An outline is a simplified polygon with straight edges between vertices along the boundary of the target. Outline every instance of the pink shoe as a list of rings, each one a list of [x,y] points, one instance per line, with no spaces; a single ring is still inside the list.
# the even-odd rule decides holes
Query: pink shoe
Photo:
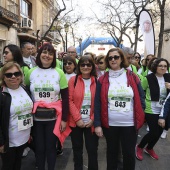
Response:
[[[136,145],[136,158],[141,161],[143,160],[143,149],[138,147],[138,145]]]
[[[155,153],[153,149],[150,150],[146,148],[144,150],[146,154],[147,152],[148,156],[149,154],[151,158],[158,160],[159,158],[157,154]]]

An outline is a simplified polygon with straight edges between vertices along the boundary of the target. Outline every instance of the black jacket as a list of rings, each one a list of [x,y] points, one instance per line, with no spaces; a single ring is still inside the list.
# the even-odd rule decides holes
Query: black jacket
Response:
[[[0,94],[0,146],[3,146],[4,144],[4,151],[6,152],[8,150],[9,146],[9,126],[10,112],[11,100],[11,96],[8,92],[6,88],[6,87],[2,88],[1,87]],[[30,97],[31,99],[31,95],[27,87],[26,87],[22,85],[21,86],[27,93]]]

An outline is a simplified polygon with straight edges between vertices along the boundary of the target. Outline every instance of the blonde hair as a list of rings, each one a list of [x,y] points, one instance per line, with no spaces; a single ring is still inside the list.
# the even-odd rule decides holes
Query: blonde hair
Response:
[[[20,84],[24,83],[23,82],[23,78],[24,78],[22,70],[20,66],[18,66],[20,65],[15,62],[9,62],[7,63],[1,68],[0,73],[0,86],[6,86],[6,84],[4,80],[4,75],[6,72],[8,70],[14,67],[15,67],[22,73],[21,77],[22,77]]]

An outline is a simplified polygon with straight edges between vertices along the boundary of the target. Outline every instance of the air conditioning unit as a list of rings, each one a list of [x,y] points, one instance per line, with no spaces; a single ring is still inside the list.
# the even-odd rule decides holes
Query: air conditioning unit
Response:
[[[33,21],[31,19],[27,18],[21,18],[21,28],[29,29],[33,29]]]

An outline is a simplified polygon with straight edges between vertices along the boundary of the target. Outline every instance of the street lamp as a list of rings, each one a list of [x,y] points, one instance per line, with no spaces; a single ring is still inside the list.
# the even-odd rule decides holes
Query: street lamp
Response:
[[[66,39],[65,37],[66,41],[66,47],[65,51],[67,52],[67,34],[69,30],[69,24],[67,22],[64,26],[65,31],[66,35]]]
[[[82,51],[81,46],[82,48],[81,42],[82,44],[82,38],[79,38],[79,42],[80,52],[80,56],[82,56]]]

